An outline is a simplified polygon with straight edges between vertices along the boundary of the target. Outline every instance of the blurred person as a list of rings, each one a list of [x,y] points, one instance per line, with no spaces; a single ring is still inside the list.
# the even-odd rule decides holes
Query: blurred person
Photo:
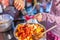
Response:
[[[25,9],[24,8],[25,4],[24,0],[1,0],[2,5],[4,6],[5,4],[6,7],[10,5],[14,5],[15,8],[19,10]]]
[[[22,12],[23,12],[25,5],[25,0],[0,0],[0,2],[3,8],[3,12],[1,13],[6,14],[7,14],[11,15],[14,19],[15,20],[21,20],[21,19],[23,16]],[[17,23],[18,22],[14,23],[17,24]]]
[[[16,15],[20,15],[17,13],[19,10],[22,11],[24,8],[25,6],[24,0],[0,0],[0,2],[2,6],[5,13],[11,14],[14,18]],[[13,13],[16,13],[16,14]],[[15,16],[14,15],[15,15]]]
[[[46,0],[47,4],[46,11],[47,13],[50,12],[51,7],[52,3],[52,0]]]
[[[42,5],[43,11],[44,12],[46,13],[46,9],[47,5],[46,1],[43,1]]]
[[[44,21],[46,22],[46,29],[48,29],[54,26],[55,26],[57,27],[47,33],[47,40],[60,40],[60,0],[53,0],[52,3],[51,11],[47,14],[45,13],[40,14],[40,13],[35,15],[35,17],[39,22]]]
[[[51,0],[50,1],[46,0],[39,0],[40,4],[40,11],[41,13],[46,12],[44,13],[49,13],[51,8],[52,2]]]
[[[38,13],[40,13],[40,3],[36,3],[38,4],[36,5],[34,10],[33,11],[34,15]]]
[[[37,1],[40,3],[40,11],[41,13],[46,12],[46,10],[47,4],[45,0],[41,0]]]
[[[40,13],[40,4],[39,2],[36,6],[37,13]]]
[[[37,1],[41,3],[44,1],[42,0]]]
[[[30,14],[31,16],[30,12],[33,6],[32,5],[32,0],[26,0],[26,10],[29,16]]]
[[[9,1],[7,0],[0,0],[0,14],[4,13],[3,12],[3,8],[4,10],[9,4],[8,5]]]
[[[8,5],[9,7],[9,0],[1,0],[1,4],[3,5],[3,9],[5,9]]]

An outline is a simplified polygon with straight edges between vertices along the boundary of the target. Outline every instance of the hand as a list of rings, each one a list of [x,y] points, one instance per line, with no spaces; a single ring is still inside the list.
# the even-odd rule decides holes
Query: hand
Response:
[[[23,10],[25,5],[24,0],[14,0],[14,7],[15,5],[16,9],[21,10]]]
[[[42,14],[40,13],[37,14],[33,17],[38,20],[40,23],[42,20]]]

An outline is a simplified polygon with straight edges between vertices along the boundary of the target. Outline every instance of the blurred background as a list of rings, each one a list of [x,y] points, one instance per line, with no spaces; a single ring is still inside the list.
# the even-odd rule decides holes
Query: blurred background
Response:
[[[21,11],[19,11],[15,8],[13,2],[14,4],[14,0],[2,0],[0,3],[0,14],[2,14],[3,12],[3,14],[7,13],[12,16],[14,17],[14,19],[19,19],[23,17],[23,15],[27,13],[29,15],[34,15],[38,13],[44,13],[42,12],[49,13],[51,8],[52,2],[52,0],[25,0],[25,10]],[[37,4],[37,5],[34,4],[38,3]],[[34,7],[34,5],[35,5],[35,6]],[[19,17],[20,18],[18,18],[18,17]]]
[[[27,20],[30,19],[31,17],[30,17],[32,15],[32,16],[39,13],[49,13],[50,12],[51,6],[52,5],[52,0],[25,0],[24,2],[25,2],[25,9],[21,11],[21,10],[18,11],[18,10],[15,8],[15,6],[14,6],[14,0],[0,0],[0,14],[8,14],[11,15],[14,18],[14,20],[23,20],[23,19]],[[17,22],[17,23],[19,23]],[[26,16],[25,15],[26,15]],[[16,22],[16,21],[15,21]],[[15,24],[16,24],[16,23]]]

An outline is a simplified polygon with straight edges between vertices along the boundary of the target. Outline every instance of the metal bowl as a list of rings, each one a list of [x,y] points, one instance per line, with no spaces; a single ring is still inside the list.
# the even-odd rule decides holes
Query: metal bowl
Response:
[[[44,26],[38,23],[28,23],[31,24],[36,24],[40,25],[40,27],[44,28],[44,32],[46,30]],[[18,40],[18,37],[16,37],[15,33],[18,26],[18,24],[14,30],[14,37]],[[38,39],[39,40],[45,40],[46,36],[46,34],[44,34],[43,37]],[[25,23],[20,23],[23,24],[27,24]]]
[[[0,15],[0,32],[4,32],[10,30],[11,28],[12,22],[13,20],[12,19],[13,17],[7,14],[2,14],[4,15]]]

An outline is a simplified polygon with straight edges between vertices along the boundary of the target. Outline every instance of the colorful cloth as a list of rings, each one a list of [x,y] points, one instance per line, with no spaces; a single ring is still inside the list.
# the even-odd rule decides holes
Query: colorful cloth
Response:
[[[43,21],[46,21],[46,29],[48,29],[54,26],[56,26],[56,28],[55,28],[49,32],[47,34],[47,40],[60,40],[60,0],[53,0],[52,7],[50,13],[50,14],[43,13],[42,16],[43,14],[43,19],[42,17]]]

